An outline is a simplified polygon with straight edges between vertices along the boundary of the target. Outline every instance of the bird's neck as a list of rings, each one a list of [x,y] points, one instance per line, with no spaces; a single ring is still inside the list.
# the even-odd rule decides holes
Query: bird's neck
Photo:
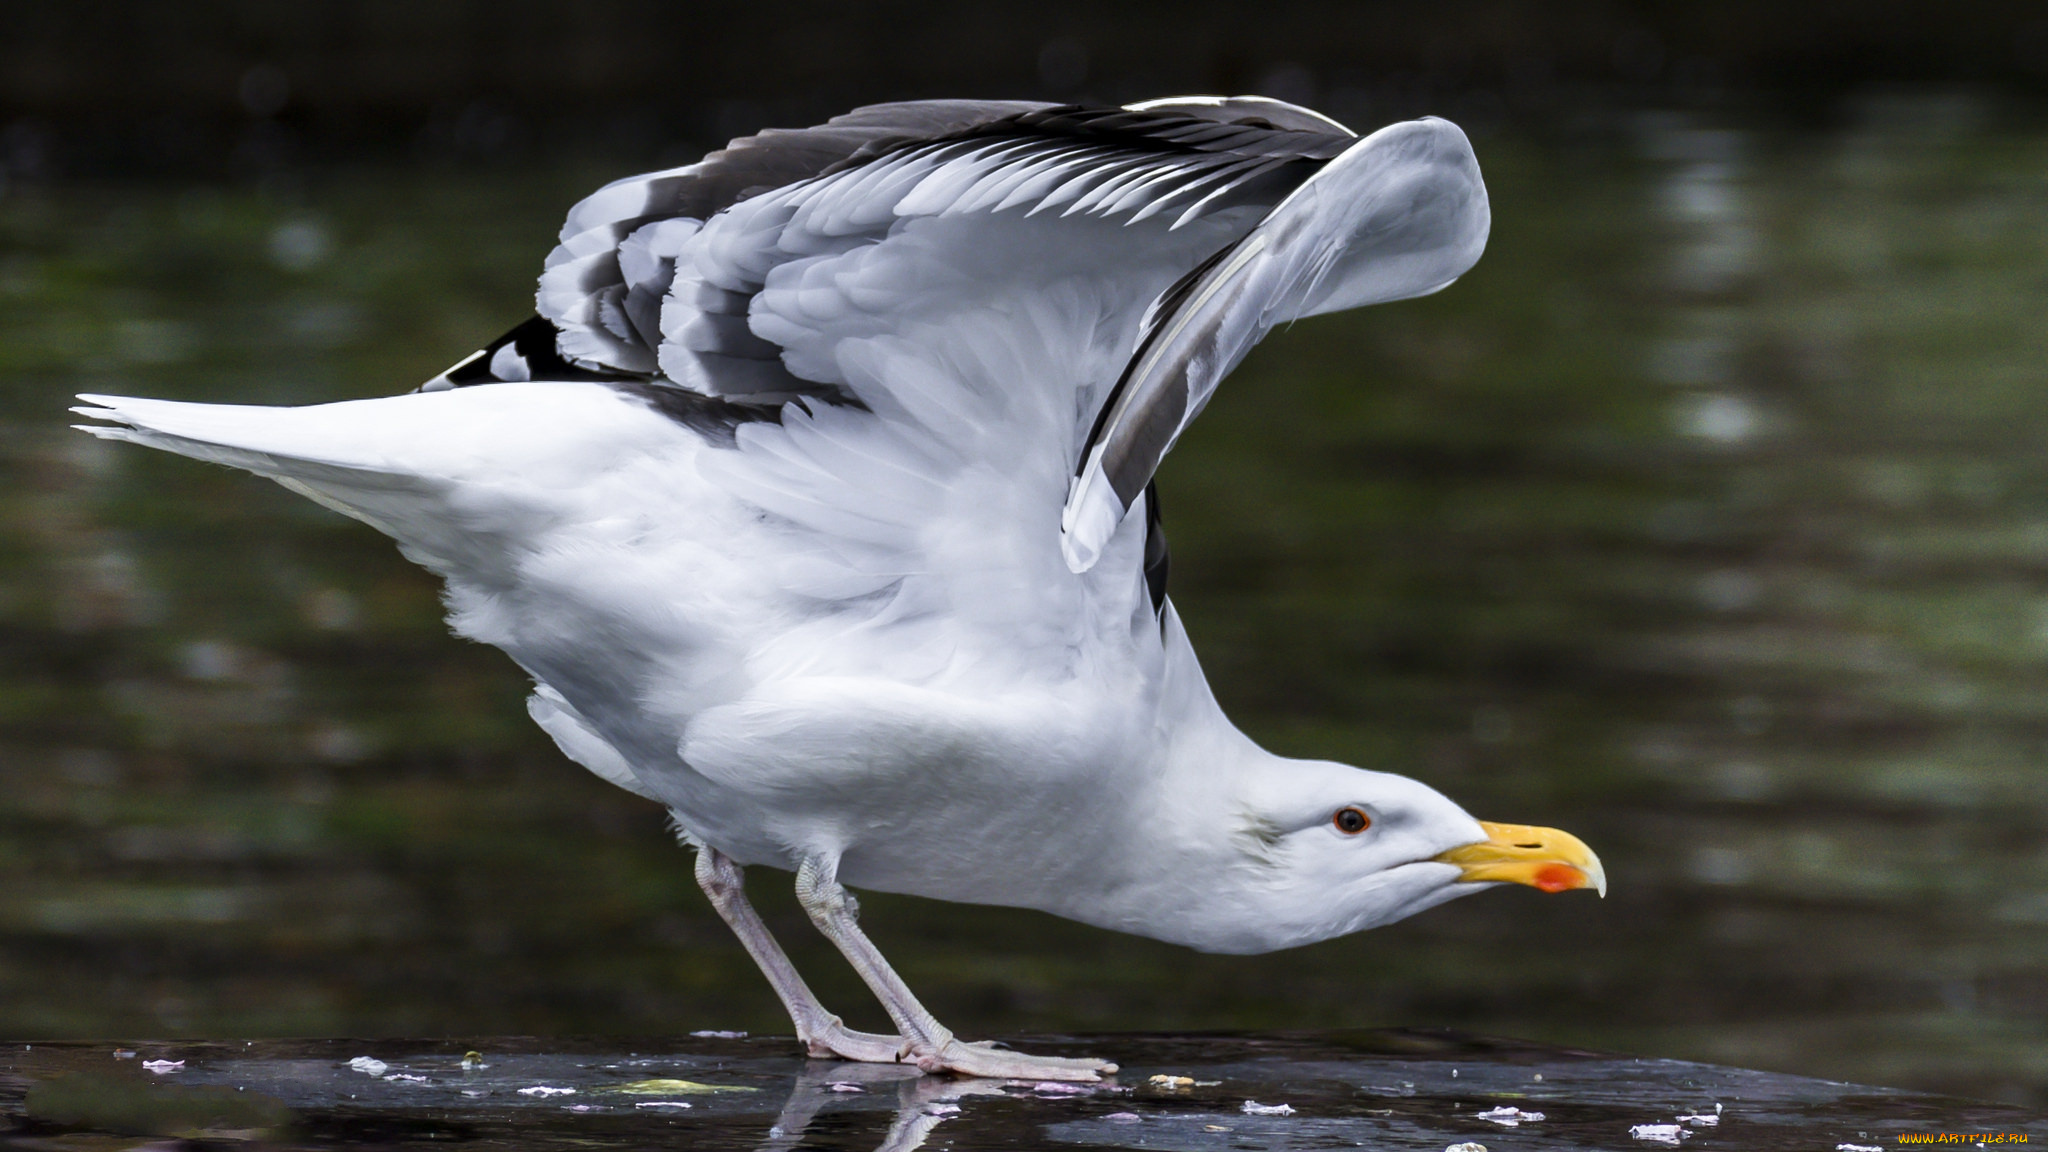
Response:
[[[1165,659],[1157,703],[1157,739],[1145,764],[1125,777],[1116,810],[1119,826],[1103,838],[1112,849],[1092,854],[1090,878],[1075,877],[1073,906],[1047,909],[1092,924],[1217,952],[1262,952],[1272,944],[1238,935],[1228,926],[1256,921],[1251,909],[1238,907],[1257,886],[1256,873],[1267,865],[1260,855],[1262,829],[1246,802],[1257,780],[1288,771],[1293,762],[1266,752],[1230,722],[1213,696],[1180,623],[1169,607],[1164,624]]]

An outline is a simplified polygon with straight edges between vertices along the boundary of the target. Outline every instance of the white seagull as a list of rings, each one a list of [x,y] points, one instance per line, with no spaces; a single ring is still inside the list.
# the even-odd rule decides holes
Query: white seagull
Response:
[[[1388,923],[1498,882],[1605,890],[1598,858],[1569,833],[1478,821],[1434,789],[1401,775],[1270,755],[1237,730],[1218,708],[1165,590],[1166,550],[1150,481],[1157,465],[1226,375],[1276,323],[1441,290],[1478,260],[1489,230],[1489,203],[1467,137],[1441,118],[1394,124],[1363,138],[1312,110],[1264,98],[1186,97],[1108,108],[983,101],[925,101],[868,106],[809,129],[762,131],[686,167],[618,180],[575,205],[540,279],[537,315],[410,394],[289,409],[86,396],[90,432],[253,471],[392,536],[406,556],[444,578],[454,632],[502,648],[535,680],[529,711],[572,761],[670,810],[704,889],[773,985],[810,1054],[978,1076],[1092,1080],[1116,1066],[960,1041],[924,1009],[861,930],[847,885],[953,901],[1024,907],[1214,952],[1258,954]],[[744,898],[743,866],[791,869],[802,906],[888,1009],[895,1035],[855,1033],[819,1003]]]

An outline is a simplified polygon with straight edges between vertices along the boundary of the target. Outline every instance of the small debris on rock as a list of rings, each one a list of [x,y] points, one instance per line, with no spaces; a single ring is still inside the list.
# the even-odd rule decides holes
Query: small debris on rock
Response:
[[[163,1060],[154,1060],[144,1061],[141,1066],[153,1074],[160,1075],[183,1071],[186,1062],[182,1059],[177,1061]]]
[[[519,1094],[543,1098],[561,1095],[575,1094],[577,1090],[573,1088],[556,1087],[543,1085],[537,1085],[516,1090]]]
[[[1490,1110],[1477,1113],[1475,1117],[1511,1128],[1525,1122],[1539,1122],[1545,1119],[1545,1113],[1524,1111],[1514,1106],[1501,1106]]]
[[[1677,1123],[1669,1124],[1639,1124],[1631,1126],[1630,1135],[1637,1140],[1674,1145],[1680,1144],[1683,1139],[1690,1137],[1691,1132]]]
[[[403,1073],[391,1073],[381,1078],[388,1082],[400,1082],[423,1083],[429,1082],[429,1078],[422,1075]]]
[[[1710,1114],[1703,1113],[1689,1114],[1682,1114],[1677,1117],[1678,1122],[1700,1126],[1716,1126],[1720,1122],[1722,1105],[1717,1104],[1714,1113]]]
[[[1252,1100],[1247,1099],[1242,1105],[1241,1110],[1246,1115],[1292,1115],[1296,1112],[1289,1104],[1264,1105]]]
[[[1191,1077],[1179,1076],[1164,1074],[1154,1074],[1148,1078],[1148,1084],[1156,1088],[1168,1090],[1185,1090],[1194,1086],[1195,1082]]]
[[[710,1030],[691,1031],[690,1035],[695,1038],[742,1039],[747,1037],[748,1033],[744,1031]]]
[[[757,1088],[734,1085],[716,1085],[679,1079],[658,1078],[632,1082],[616,1087],[618,1092],[635,1095],[690,1095],[723,1092],[756,1092]]]
[[[387,1063],[370,1056],[358,1056],[348,1061],[348,1067],[355,1071],[374,1077],[381,1077],[386,1073],[389,1067]]]

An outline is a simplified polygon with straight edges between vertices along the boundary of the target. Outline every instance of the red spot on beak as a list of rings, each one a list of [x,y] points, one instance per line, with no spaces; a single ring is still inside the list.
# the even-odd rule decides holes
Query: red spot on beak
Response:
[[[1578,869],[1569,865],[1554,863],[1540,868],[1535,875],[1534,886],[1547,893],[1556,893],[1585,886],[1585,874]]]

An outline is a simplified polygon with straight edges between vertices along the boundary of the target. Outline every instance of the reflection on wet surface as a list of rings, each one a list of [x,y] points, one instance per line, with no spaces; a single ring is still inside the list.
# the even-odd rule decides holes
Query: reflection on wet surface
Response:
[[[907,1152],[931,1140],[950,1148],[1308,1149],[1366,1147],[1436,1152],[1466,1142],[1533,1150],[1667,1145],[1754,1150],[1897,1145],[1901,1133],[2031,1131],[2044,1118],[2020,1108],[1669,1060],[1643,1060],[1442,1033],[1395,1031],[1320,1036],[1094,1037],[1085,1048],[1114,1052],[1125,1070],[1102,1086],[921,1077],[910,1068],[802,1061],[787,1038],[707,1040],[635,1051],[616,1045],[493,1040],[468,1053],[441,1042],[325,1041],[166,1045],[54,1044],[0,1055],[0,1107],[15,1126],[0,1147],[87,1147],[82,1134],[233,1136],[281,1146],[428,1142],[525,1149],[672,1146],[776,1152],[801,1148]]]
[[[1433,1024],[2038,1103],[2048,1099],[2048,815],[2048,380],[2048,133],[1968,99],[1896,97],[1845,107],[1837,130],[1796,130],[1726,118],[1601,113],[1580,127],[1478,140],[1498,219],[1488,256],[1450,292],[1277,332],[1221,394],[1161,473],[1178,606],[1231,714],[1271,748],[1417,774],[1487,819],[1567,827],[1608,862],[1608,901],[1494,892],[1361,937],[1263,958],[1208,957],[1022,913],[865,896],[868,926],[937,1014],[965,1032]],[[657,811],[567,765],[523,715],[521,677],[500,656],[447,638],[432,584],[368,530],[252,479],[67,433],[65,398],[81,389],[248,402],[306,402],[409,388],[523,315],[565,204],[634,161],[483,171],[358,167],[241,186],[12,184],[0,201],[0,1036],[602,1034],[787,1026],[751,965],[701,901]],[[865,1002],[771,875],[751,887],[828,1004]]]

